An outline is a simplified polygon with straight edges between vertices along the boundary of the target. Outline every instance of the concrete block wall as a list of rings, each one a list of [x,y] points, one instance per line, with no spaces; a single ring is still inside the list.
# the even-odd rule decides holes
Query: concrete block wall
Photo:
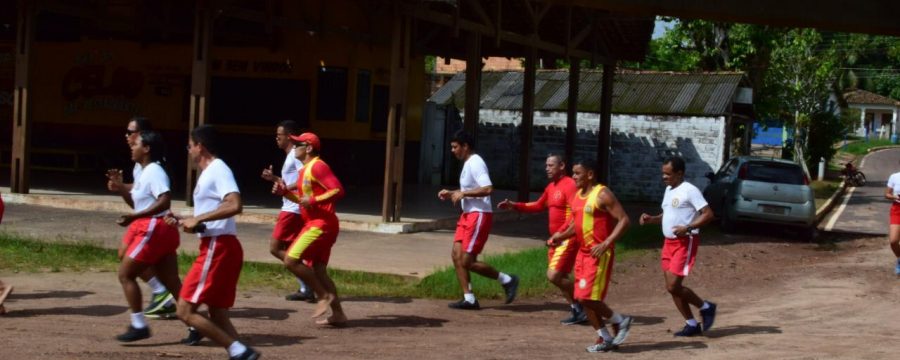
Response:
[[[670,155],[679,155],[685,158],[687,164],[686,179],[702,190],[709,183],[704,174],[717,170],[720,166],[725,142],[725,118],[720,117],[653,116],[648,115],[613,115],[612,120],[610,186],[620,199],[632,201],[660,201],[665,187],[661,180],[661,162]],[[477,152],[483,156],[491,172],[492,180],[496,186],[515,189],[518,184],[519,125],[521,121],[521,113],[512,111],[492,110],[481,110]],[[536,112],[535,116],[530,164],[530,181],[532,190],[539,191],[547,184],[543,165],[548,153],[565,153],[565,138],[566,114],[557,112]],[[599,113],[579,113],[575,153],[575,159],[595,159],[597,150],[597,131],[599,124]]]

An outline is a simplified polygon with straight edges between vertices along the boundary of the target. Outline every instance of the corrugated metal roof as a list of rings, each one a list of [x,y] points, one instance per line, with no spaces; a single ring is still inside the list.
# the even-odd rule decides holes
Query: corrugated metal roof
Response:
[[[613,92],[613,112],[621,114],[671,114],[716,116],[726,113],[742,78],[743,73],[681,73],[659,72],[618,72],[616,76]],[[521,110],[524,73],[519,71],[498,72],[486,72],[482,74],[481,109]],[[535,111],[565,111],[568,104],[568,70],[563,70],[537,71],[535,89]],[[599,112],[602,75],[601,71],[582,71],[579,92],[579,112]],[[464,87],[465,77],[463,72],[455,76],[428,100],[441,105],[452,103],[460,109],[464,108]]]

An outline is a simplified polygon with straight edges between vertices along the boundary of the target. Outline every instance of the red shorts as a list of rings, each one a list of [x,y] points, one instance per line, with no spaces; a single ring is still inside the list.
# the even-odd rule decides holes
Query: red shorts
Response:
[[[125,255],[134,260],[149,264],[156,264],[165,256],[175,254],[180,243],[180,236],[176,227],[166,224],[162,218],[140,218],[132,222],[127,229],[122,240],[127,249]]]
[[[667,271],[679,276],[687,276],[693,267],[698,249],[700,240],[699,235],[693,235],[677,238],[665,238],[661,256],[661,267],[663,271]]]
[[[894,202],[891,207],[890,212],[890,225],[900,225],[900,203],[898,203]],[[0,214],[0,217],[2,217],[2,214]]]
[[[574,298],[580,300],[603,301],[606,297],[613,268],[614,258],[614,249],[609,249],[598,258],[592,257],[590,251],[578,251],[575,260],[575,264],[574,268],[575,274]]]
[[[477,255],[481,253],[486,242],[492,226],[492,213],[476,212],[462,213],[457,223],[454,242],[461,242],[463,251],[473,255]]]
[[[327,265],[330,258],[331,250],[337,239],[339,228],[338,224],[334,221],[328,221],[321,219],[314,219],[307,222],[304,226],[300,234],[297,238],[287,250],[286,256],[296,259],[302,260],[309,266],[316,264],[322,264]]]
[[[243,262],[243,252],[239,240],[233,235],[224,235],[213,237],[201,237],[200,253],[183,281],[180,297],[193,304],[205,304],[210,307],[221,308],[231,308],[234,304],[236,293],[236,288]]]
[[[0,223],[2,223],[3,213],[4,215],[5,207],[2,199],[2,195],[0,195]]]
[[[275,240],[284,241],[289,243],[294,241],[300,233],[303,227],[303,220],[300,214],[293,213],[288,211],[281,211],[272,233],[272,238]]]
[[[548,247],[548,269],[567,274],[572,272],[575,263],[578,250],[580,246],[574,237],[564,241],[560,245]]]

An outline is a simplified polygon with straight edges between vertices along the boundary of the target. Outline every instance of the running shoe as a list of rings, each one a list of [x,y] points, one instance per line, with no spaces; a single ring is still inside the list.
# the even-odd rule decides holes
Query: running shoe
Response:
[[[623,321],[618,324],[618,331],[615,337],[612,341],[613,344],[617,346],[625,342],[630,330],[630,326],[633,322],[633,318],[629,316],[624,316]]]
[[[900,276],[900,258],[898,258],[895,267],[895,275]]]
[[[506,296],[505,303],[508,304],[512,303],[516,297],[517,293],[517,289],[519,284],[519,277],[515,275],[511,275],[511,281],[507,283],[502,285]]]
[[[194,346],[199,345],[200,341],[203,339],[203,335],[195,329],[189,327],[188,329],[189,331],[187,337],[180,340],[181,343],[190,346]]]
[[[252,348],[251,347],[247,347],[247,349],[241,354],[237,356],[233,356],[229,358],[232,360],[255,360],[260,358],[260,353],[256,351]]]
[[[682,330],[674,334],[675,337],[690,337],[702,335],[703,332],[699,324],[696,326],[691,326],[686,324]]]
[[[177,319],[177,308],[174,303],[170,303],[154,311],[145,313],[145,317],[153,319]]]
[[[117,336],[116,339],[121,342],[131,342],[149,338],[151,336],[150,332],[149,327],[138,329],[130,325],[129,326],[126,332]]]
[[[586,312],[581,308],[572,308],[571,311],[572,316],[568,318],[561,320],[561,324],[566,325],[573,325],[577,324],[586,323],[588,320]]]
[[[700,310],[700,314],[702,318],[702,330],[708,331],[712,328],[716,315],[717,307],[716,303],[708,302],[709,306],[706,310]]]
[[[289,301],[304,301],[312,303],[316,303],[316,297],[314,292],[308,289],[304,292],[299,290],[296,292],[285,296],[285,299]]]
[[[469,302],[464,299],[448,304],[448,308],[463,310],[480,310],[480,305],[476,299],[473,304]]]
[[[602,338],[599,338],[596,343],[590,346],[586,347],[586,351],[590,353],[596,353],[607,352],[618,349],[618,345],[616,345],[611,341],[602,340]]]
[[[165,291],[165,292],[157,294],[153,294],[153,296],[150,303],[144,310],[145,315],[149,315],[162,309],[171,302],[174,302],[174,297],[169,291]]]

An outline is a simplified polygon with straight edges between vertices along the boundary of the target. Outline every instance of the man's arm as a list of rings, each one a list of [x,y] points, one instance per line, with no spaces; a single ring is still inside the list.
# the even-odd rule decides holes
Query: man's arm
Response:
[[[200,223],[228,218],[240,214],[242,211],[242,201],[239,192],[232,192],[227,194],[226,194],[219,206],[215,210],[193,217],[187,218],[182,221],[182,226],[186,232],[193,232],[195,227]]]
[[[598,195],[598,202],[601,208],[608,212],[611,216],[617,220],[616,225],[603,242],[594,246],[591,250],[592,257],[598,258],[607,250],[615,246],[615,242],[623,236],[630,224],[630,218],[624,210],[620,203],[611,190],[605,188]]]

